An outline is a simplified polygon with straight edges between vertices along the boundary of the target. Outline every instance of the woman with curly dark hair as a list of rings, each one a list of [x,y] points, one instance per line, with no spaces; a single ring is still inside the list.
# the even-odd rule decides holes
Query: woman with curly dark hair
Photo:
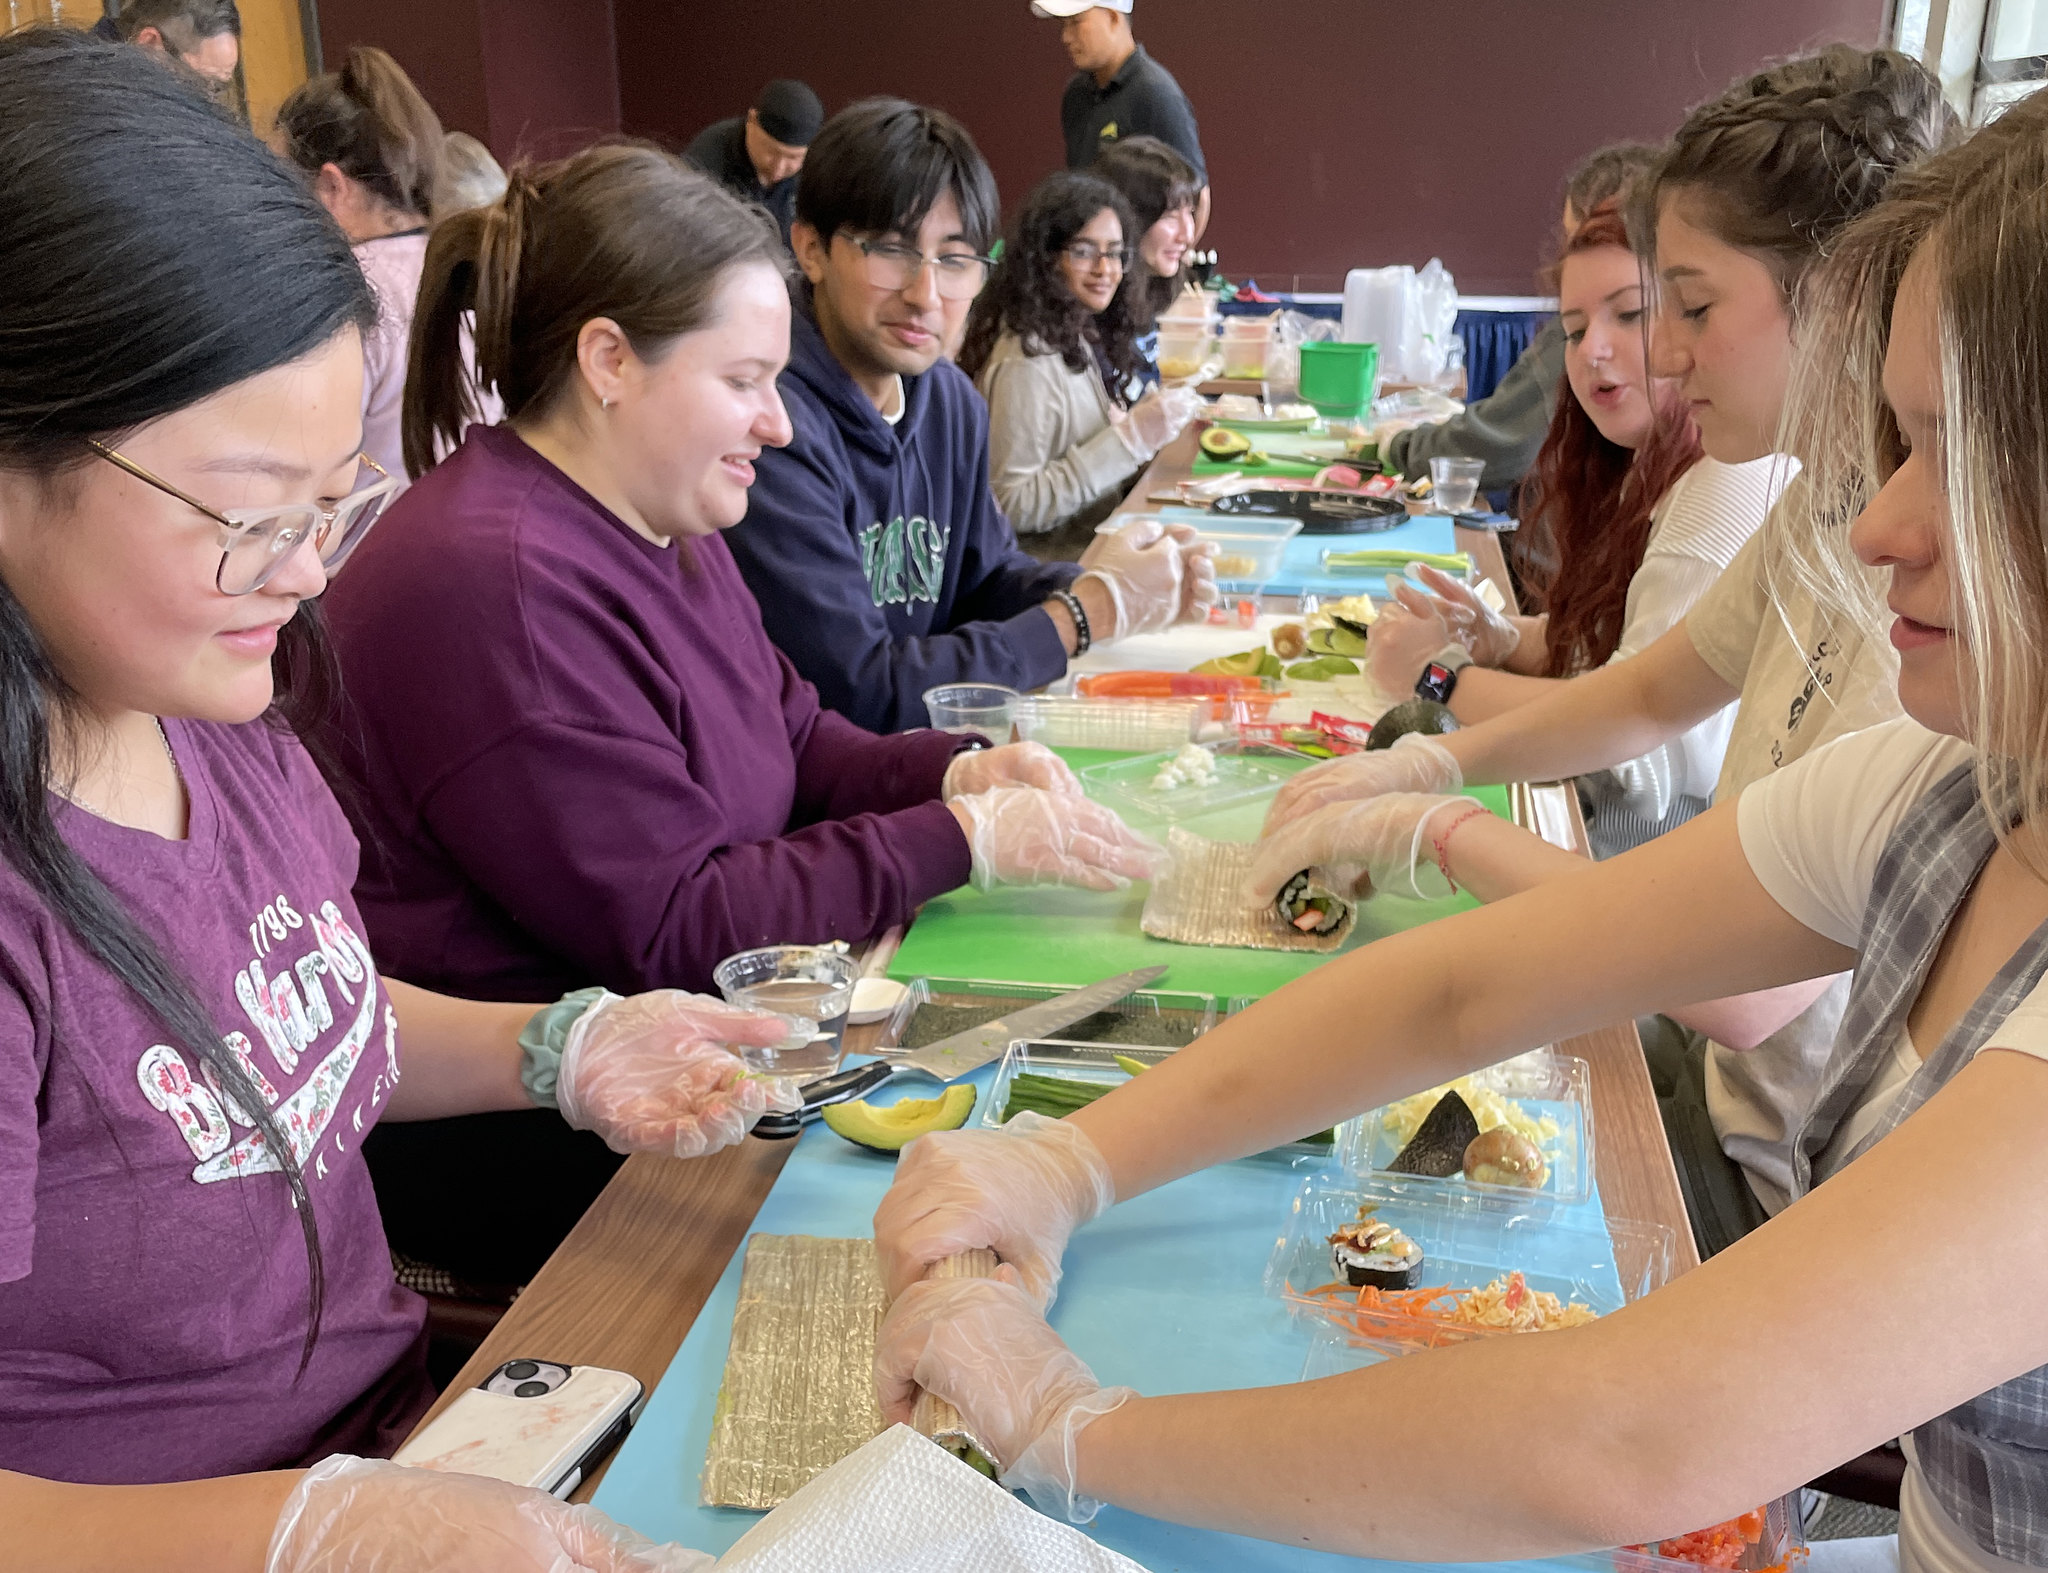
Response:
[[[958,361],[989,402],[991,487],[1027,550],[1047,559],[1078,558],[1097,524],[1115,508],[1135,475],[1190,419],[1197,401],[1185,390],[1154,390],[1133,401],[1141,364],[1136,344],[1135,304],[1140,284],[1131,271],[1132,208],[1114,187],[1088,173],[1061,172],[1045,178],[1025,200],[989,286],[975,303]]]

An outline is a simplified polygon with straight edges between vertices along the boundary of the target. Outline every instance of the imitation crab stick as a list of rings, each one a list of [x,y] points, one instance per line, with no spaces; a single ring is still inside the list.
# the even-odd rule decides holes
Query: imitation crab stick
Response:
[[[1264,692],[1264,680],[1258,677],[1140,670],[1081,675],[1076,681],[1076,692],[1089,697],[1154,698],[1244,698]]]

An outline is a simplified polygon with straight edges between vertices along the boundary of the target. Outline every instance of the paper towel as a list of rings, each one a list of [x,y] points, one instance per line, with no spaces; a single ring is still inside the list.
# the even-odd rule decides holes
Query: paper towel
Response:
[[[1042,1515],[907,1426],[896,1425],[811,1481],[740,1539],[716,1565],[717,1573],[1145,1573],[1139,1564],[1095,1543],[1076,1529]]]

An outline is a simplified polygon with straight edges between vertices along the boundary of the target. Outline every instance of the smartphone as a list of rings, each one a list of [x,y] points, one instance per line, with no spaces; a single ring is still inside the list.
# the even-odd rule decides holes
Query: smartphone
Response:
[[[593,1366],[572,1366],[539,1359],[513,1359],[498,1367],[482,1384],[462,1394],[393,1456],[399,1464],[491,1477],[566,1498],[623,1439],[645,1405],[643,1385],[629,1374]]]

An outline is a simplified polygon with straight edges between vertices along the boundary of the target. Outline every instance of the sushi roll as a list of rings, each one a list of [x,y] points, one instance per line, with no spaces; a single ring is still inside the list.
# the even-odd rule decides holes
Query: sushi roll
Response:
[[[1395,1290],[1413,1288],[1419,1281],[1425,1258],[1420,1248],[1399,1230],[1362,1212],[1358,1221],[1343,1226],[1329,1238],[1336,1272],[1351,1286]]]
[[[1309,871],[1305,870],[1294,875],[1281,890],[1275,902],[1282,919],[1299,931],[1318,936],[1334,933],[1346,925],[1352,917],[1351,904],[1314,882]]]

